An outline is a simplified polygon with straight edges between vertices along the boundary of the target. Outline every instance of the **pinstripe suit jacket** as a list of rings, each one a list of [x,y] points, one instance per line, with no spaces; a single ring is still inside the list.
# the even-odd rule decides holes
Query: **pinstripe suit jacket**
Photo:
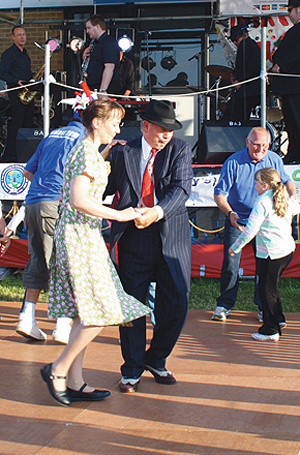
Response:
[[[164,218],[158,222],[162,246],[162,252],[171,272],[178,290],[182,295],[189,291],[191,268],[191,241],[187,210],[185,205],[190,193],[193,174],[191,165],[192,159],[190,145],[184,141],[173,137],[167,146],[157,154],[154,164],[155,193],[158,200],[158,204],[164,210]],[[121,210],[130,206],[137,207],[140,196],[141,188],[140,164],[142,151],[141,138],[123,146],[114,146],[111,156],[111,172],[106,194],[113,194],[118,190],[120,197],[117,208]],[[113,221],[111,229],[111,249],[113,254],[116,244],[123,234],[128,223],[121,223]],[[145,241],[145,261],[147,257],[147,248],[151,248],[150,242]],[[147,227],[144,234],[147,235]]]

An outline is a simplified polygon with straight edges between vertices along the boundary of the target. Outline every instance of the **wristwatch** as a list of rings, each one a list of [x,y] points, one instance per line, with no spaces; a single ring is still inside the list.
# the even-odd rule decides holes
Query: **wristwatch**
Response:
[[[105,89],[100,89],[99,92],[107,92],[107,90]]]

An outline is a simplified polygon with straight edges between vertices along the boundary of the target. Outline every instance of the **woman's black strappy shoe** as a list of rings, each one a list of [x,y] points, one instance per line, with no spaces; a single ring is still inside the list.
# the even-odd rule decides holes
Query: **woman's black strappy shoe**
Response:
[[[54,386],[53,381],[57,379],[66,379],[66,377],[58,376],[51,374],[52,364],[47,364],[44,368],[40,370],[41,375],[43,379],[47,384],[50,395],[52,396],[55,401],[64,406],[69,406],[71,402],[71,401],[67,392],[67,390],[63,391],[57,391],[55,387]]]
[[[71,402],[86,401],[99,401],[111,395],[111,393],[107,390],[98,390],[96,389],[92,392],[86,392],[82,391],[86,388],[87,385],[85,382],[78,392],[72,389],[68,388],[67,387],[67,392]]]

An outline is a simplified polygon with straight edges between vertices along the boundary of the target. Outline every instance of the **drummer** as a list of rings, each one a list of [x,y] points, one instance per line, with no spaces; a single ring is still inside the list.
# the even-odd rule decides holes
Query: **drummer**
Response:
[[[260,63],[261,55],[259,46],[254,40],[250,38],[246,27],[240,24],[231,28],[230,40],[237,46],[237,52],[234,72],[232,78],[232,83],[236,84],[236,83],[250,79],[260,75]],[[235,86],[232,98],[227,104],[227,108],[222,119],[237,121],[249,120],[253,108],[260,104],[260,78],[252,82]]]
[[[284,115],[285,123],[289,138],[288,154],[284,159],[284,164],[289,164],[300,163],[300,153],[299,149],[300,133],[300,84],[299,80],[300,68],[300,52],[298,43],[300,38],[300,0],[289,0],[288,5],[288,14],[293,26],[289,29],[280,43],[278,48],[272,58],[274,64],[270,72],[274,73],[289,74],[285,77],[273,77],[271,85],[273,92],[281,95],[282,105],[282,111]],[[291,74],[297,75],[299,77],[290,77]]]

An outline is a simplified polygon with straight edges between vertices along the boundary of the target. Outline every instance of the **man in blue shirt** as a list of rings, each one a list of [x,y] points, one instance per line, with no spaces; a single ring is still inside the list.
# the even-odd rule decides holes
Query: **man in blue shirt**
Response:
[[[219,181],[214,190],[214,199],[219,208],[226,214],[226,218],[224,234],[224,255],[220,281],[220,288],[221,294],[217,299],[217,306],[211,319],[224,321],[231,312],[231,309],[234,305],[237,297],[241,252],[233,257],[228,254],[228,249],[235,241],[246,224],[255,200],[258,195],[255,189],[255,182],[254,175],[260,169],[267,167],[272,167],[277,170],[290,195],[296,196],[296,189],[294,184],[284,169],[282,159],[275,153],[269,150],[270,140],[270,134],[265,128],[257,127],[251,130],[246,140],[247,147],[231,155],[223,164]],[[257,290],[255,295],[259,296]]]
[[[63,170],[68,154],[74,146],[86,136],[85,126],[79,121],[71,121],[67,126],[52,131],[47,137],[42,140],[33,156],[29,160],[23,172],[24,176],[29,179],[31,183],[26,199],[25,224],[28,235],[28,250],[31,255],[23,275],[23,284],[26,288],[23,307],[20,314],[17,332],[25,337],[37,340],[44,340],[48,337],[38,326],[35,319],[35,308],[41,290],[48,288],[49,274],[48,267],[51,254],[55,226],[59,211],[59,203],[63,181]],[[70,329],[70,318],[59,318],[53,333],[53,339],[67,343]]]

